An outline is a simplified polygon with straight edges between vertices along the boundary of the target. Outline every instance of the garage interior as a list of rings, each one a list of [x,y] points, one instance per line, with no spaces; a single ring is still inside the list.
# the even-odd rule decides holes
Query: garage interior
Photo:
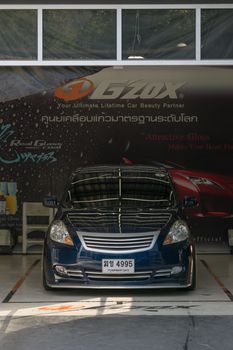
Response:
[[[70,1],[68,5],[61,2],[10,1],[6,4],[1,0],[0,8],[0,273],[0,350],[39,348],[52,349],[138,349],[145,348],[188,350],[232,348],[233,303],[233,167],[232,157],[233,145],[231,120],[233,76],[233,1],[199,1],[168,1],[126,2]],[[55,213],[54,209],[44,208],[41,203],[46,195],[60,196],[68,177],[78,166],[110,163],[127,165],[145,163],[166,168],[177,187],[181,201],[184,192],[196,196],[201,205],[186,211],[197,247],[197,288],[193,291],[166,289],[73,289],[44,291],[41,275],[43,240],[45,232]],[[73,97],[73,83],[77,89]]]

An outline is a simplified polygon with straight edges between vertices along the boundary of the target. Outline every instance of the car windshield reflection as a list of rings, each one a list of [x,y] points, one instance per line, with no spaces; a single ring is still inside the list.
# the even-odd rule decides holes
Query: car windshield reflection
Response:
[[[117,171],[104,173],[80,172],[75,175],[67,192],[67,196],[62,204],[66,207],[83,208],[83,209],[88,208],[118,207],[153,208],[167,208],[175,205],[175,201],[172,184],[170,178],[165,172],[133,171],[121,169]]]

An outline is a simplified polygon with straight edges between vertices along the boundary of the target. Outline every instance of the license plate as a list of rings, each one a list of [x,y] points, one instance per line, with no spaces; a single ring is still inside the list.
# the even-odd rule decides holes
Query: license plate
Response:
[[[135,264],[134,259],[103,259],[102,262],[102,271],[103,273],[114,274],[127,274],[134,273],[135,271]]]

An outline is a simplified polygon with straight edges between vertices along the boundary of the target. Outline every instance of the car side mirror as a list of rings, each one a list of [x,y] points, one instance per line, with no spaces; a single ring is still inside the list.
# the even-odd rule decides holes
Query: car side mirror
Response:
[[[59,203],[56,197],[52,196],[46,196],[45,198],[44,196],[43,202],[43,206],[51,208],[57,208],[59,204]]]
[[[190,208],[197,207],[199,203],[198,202],[197,198],[196,197],[192,197],[186,196],[183,201],[183,204],[184,208]]]

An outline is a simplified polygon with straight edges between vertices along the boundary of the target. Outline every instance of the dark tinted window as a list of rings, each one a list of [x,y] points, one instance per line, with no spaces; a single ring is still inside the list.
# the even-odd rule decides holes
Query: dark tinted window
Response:
[[[233,59],[233,9],[209,9],[207,10],[202,10],[201,23],[202,26],[201,35],[202,58],[207,59]]]
[[[30,60],[37,59],[37,14],[36,10],[0,10],[0,59],[5,60],[5,59],[9,60],[13,59],[14,60]]]
[[[195,10],[123,10],[123,32],[122,36],[123,44],[123,59],[128,59],[136,57],[144,59],[195,59]]]
[[[44,54],[44,59],[63,59],[72,60],[76,59],[80,60],[109,59],[116,59],[116,10],[44,10],[43,12]]]

